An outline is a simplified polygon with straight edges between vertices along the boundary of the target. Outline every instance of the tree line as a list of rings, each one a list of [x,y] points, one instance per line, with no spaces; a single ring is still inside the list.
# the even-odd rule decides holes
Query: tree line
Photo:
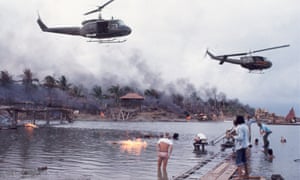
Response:
[[[10,105],[22,102],[31,102],[43,106],[57,106],[77,109],[91,113],[97,113],[102,110],[112,107],[120,107],[120,97],[130,92],[137,93],[145,97],[143,104],[143,109],[159,108],[179,114],[198,114],[219,115],[222,113],[225,115],[232,115],[246,113],[254,114],[255,109],[247,105],[240,103],[238,99],[228,99],[225,93],[220,92],[214,87],[208,87],[197,89],[190,85],[187,85],[186,90],[182,92],[177,91],[175,87],[171,92],[168,88],[161,89],[151,88],[144,89],[127,85],[122,86],[115,82],[108,86],[95,85],[88,88],[80,84],[74,84],[70,83],[67,77],[63,75],[57,78],[50,75],[45,76],[44,79],[40,80],[36,78],[30,69],[25,69],[18,80],[11,78],[14,77],[5,70],[2,70],[0,76],[0,104],[5,105]]]

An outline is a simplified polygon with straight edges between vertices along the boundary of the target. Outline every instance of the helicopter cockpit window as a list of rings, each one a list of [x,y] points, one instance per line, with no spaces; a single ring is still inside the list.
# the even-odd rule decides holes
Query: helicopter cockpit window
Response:
[[[112,22],[109,26],[110,29],[113,30],[117,30],[119,26],[120,25],[116,22]]]
[[[119,29],[120,26],[124,26],[125,25],[123,21],[121,20],[115,20],[111,22],[110,23],[109,27],[111,30],[115,30]]]
[[[259,56],[253,56],[253,59],[256,61],[265,61],[267,59],[265,57]]]
[[[125,25],[123,21],[122,20],[118,20],[117,23],[121,26]]]

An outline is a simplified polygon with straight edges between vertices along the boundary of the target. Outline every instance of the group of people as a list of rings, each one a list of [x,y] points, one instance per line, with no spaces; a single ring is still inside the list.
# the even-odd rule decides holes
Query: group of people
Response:
[[[236,159],[236,163],[238,170],[238,179],[242,179],[249,176],[247,164],[247,148],[252,147],[251,142],[251,124],[256,122],[259,128],[261,135],[262,135],[264,152],[265,154],[273,157],[273,153],[272,149],[269,149],[270,141],[269,143],[268,136],[273,132],[265,124],[261,122],[257,122],[248,116],[246,122],[243,116],[237,116],[233,122],[234,124],[235,132],[230,134],[234,140],[235,144]],[[157,152],[158,160],[157,164],[158,166],[158,172],[161,172],[161,166],[163,167],[163,171],[166,172],[167,164],[170,157],[172,153],[173,147],[173,143],[168,133],[165,133],[163,137],[158,140],[157,145]],[[258,139],[255,139],[255,143],[258,143]]]

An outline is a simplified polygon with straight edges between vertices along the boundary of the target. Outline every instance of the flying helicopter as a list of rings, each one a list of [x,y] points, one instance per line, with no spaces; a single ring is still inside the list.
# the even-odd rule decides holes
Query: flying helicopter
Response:
[[[252,71],[258,70],[261,71],[272,67],[272,62],[266,59],[268,58],[261,56],[252,56],[252,54],[264,51],[266,51],[281,48],[288,47],[291,45],[280,45],[282,46],[277,46],[269,48],[262,49],[248,52],[231,54],[220,55],[216,56],[211,53],[211,52],[207,50],[206,53],[207,54],[213,59],[220,61],[219,65],[220,64],[221,65],[225,62],[231,63],[233,64],[237,64],[242,65],[240,66],[247,69],[251,72]],[[230,57],[234,57],[237,56],[241,56],[240,59],[227,58]]]
[[[81,27],[47,27],[43,22],[40,17],[41,16],[38,16],[37,22],[42,31],[47,32],[64,34],[71,35],[81,36],[93,39],[97,39],[96,40],[92,40],[89,42],[111,43],[118,43],[126,41],[127,40],[119,40],[116,38],[129,35],[131,32],[131,28],[123,23],[123,21],[118,19],[102,19],[101,14],[102,9],[115,0],[111,0],[100,6],[98,8],[85,13],[84,14],[84,15],[88,15],[94,13],[99,12],[99,18],[97,19],[91,19],[83,21]]]

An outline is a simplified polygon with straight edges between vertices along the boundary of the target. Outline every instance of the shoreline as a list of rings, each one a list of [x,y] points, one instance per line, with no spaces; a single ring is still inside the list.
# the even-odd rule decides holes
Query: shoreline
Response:
[[[119,122],[222,122],[225,120],[199,120],[194,118],[190,119],[183,118],[170,116],[161,116],[163,115],[158,116],[144,115],[139,115],[133,118],[125,119],[127,120],[117,119],[110,119],[112,118],[101,117],[100,115],[84,114],[78,114],[74,117],[73,121],[96,121]],[[228,119],[234,119],[232,118],[225,118]]]
[[[191,115],[191,116],[184,117],[174,113],[162,111],[154,111],[150,112],[140,112],[122,119],[120,117],[114,116],[111,117],[110,115],[106,116],[102,113],[100,114],[78,113],[75,114],[73,113],[69,122],[80,121],[92,121],[115,122],[201,122],[217,122],[215,123],[221,122],[225,122],[232,123],[232,122],[235,117],[229,116],[216,117],[216,116],[209,119],[198,119],[198,118]],[[265,119],[262,120],[267,124],[274,125],[299,126],[300,122],[291,123],[287,122],[277,121],[272,121]],[[8,124],[8,119],[12,119],[12,117],[9,118],[9,114],[6,113],[2,115],[2,121],[7,123],[4,123],[0,124],[0,129],[11,129],[9,128],[13,126]],[[24,120],[26,119],[17,121],[31,121],[30,119]],[[33,125],[35,121],[43,120],[41,119],[35,119],[37,120],[33,120]],[[65,119],[61,119],[62,122]],[[49,120],[51,126],[51,120]]]
[[[160,116],[143,115],[139,115],[131,119],[121,120],[123,119],[114,119],[103,117],[99,115],[85,114],[78,114],[74,117],[73,121],[94,121],[113,122],[201,122],[225,122],[232,123],[232,120],[236,117],[225,117],[219,118],[221,119],[216,118],[213,120],[201,120],[193,118],[189,119],[176,117],[172,116],[164,116],[160,115]],[[300,126],[300,122],[293,123],[281,122],[270,123],[270,121],[263,121],[266,123],[270,125],[280,125],[285,126],[283,125],[290,126]]]

